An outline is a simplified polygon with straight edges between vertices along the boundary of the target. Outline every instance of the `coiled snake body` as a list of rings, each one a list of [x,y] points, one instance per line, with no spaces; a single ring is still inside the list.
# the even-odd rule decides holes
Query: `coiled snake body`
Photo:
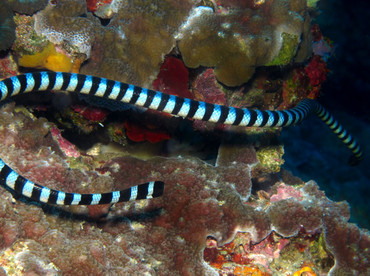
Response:
[[[286,110],[254,110],[243,108],[237,108],[207,103],[180,97],[103,78],[71,73],[51,72],[35,72],[11,77],[0,82],[1,101],[15,95],[35,91],[60,90],[103,98],[147,108],[186,118],[240,126],[270,127],[277,126],[281,127],[294,125],[302,121],[311,113],[315,113],[342,141],[352,152],[351,163],[358,163],[363,157],[363,153],[358,143],[333,117],[323,106],[316,101],[307,99],[303,100],[294,108]],[[68,193],[50,189],[32,182],[18,174],[0,159],[0,182],[19,193],[34,200],[49,204],[64,205],[81,205],[112,204],[118,202],[156,197],[162,195],[164,188],[164,183],[160,181],[154,181],[138,185],[125,190],[105,193],[89,194]]]

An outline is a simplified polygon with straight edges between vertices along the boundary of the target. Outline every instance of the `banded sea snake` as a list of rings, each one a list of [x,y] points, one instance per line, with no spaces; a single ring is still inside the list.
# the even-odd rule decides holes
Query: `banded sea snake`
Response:
[[[359,162],[363,157],[363,153],[358,143],[321,104],[314,100],[304,99],[293,109],[272,111],[266,110],[254,110],[243,108],[237,108],[207,103],[179,97],[103,78],[71,73],[51,72],[35,72],[16,76],[5,79],[0,82],[1,101],[13,96],[34,91],[59,90],[78,93],[122,102],[186,118],[240,126],[271,127],[277,126],[281,127],[294,125],[302,121],[311,113],[315,113],[342,141],[352,152],[351,163]],[[162,195],[164,188],[164,183],[160,181],[154,181],[132,187],[125,190],[105,193],[91,194],[66,193],[38,185],[18,174],[0,159],[0,182],[18,193],[37,201],[49,204],[64,205],[84,205],[111,204],[124,201],[153,198]]]

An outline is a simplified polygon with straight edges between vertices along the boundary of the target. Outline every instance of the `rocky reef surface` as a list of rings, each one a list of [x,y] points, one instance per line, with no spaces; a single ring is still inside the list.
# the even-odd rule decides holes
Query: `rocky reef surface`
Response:
[[[165,181],[165,191],[162,197],[149,200],[100,206],[53,207],[29,201],[2,187],[0,191],[0,275],[303,275],[369,275],[369,232],[349,222],[350,212],[348,203],[331,201],[314,181],[305,182],[282,169],[284,149],[278,139],[281,130],[277,128],[239,128],[202,122],[189,121],[114,103],[51,92],[23,95],[1,106],[0,112],[0,146],[1,158],[24,177],[47,187],[68,192],[90,193],[124,189],[136,184],[152,180]],[[326,63],[333,50],[332,42],[322,35],[319,27],[310,23],[316,12],[316,1],[295,0],[201,1],[161,1],[57,0],[33,2],[36,6],[23,11],[8,4],[0,5],[8,19],[14,14],[9,33],[16,33],[3,48],[11,48],[1,56],[0,74],[3,78],[23,72],[42,69],[86,73],[126,82],[189,98],[233,106],[271,109],[292,107],[303,98],[317,98],[328,71]],[[32,5],[32,1],[12,1],[20,4]]]
[[[253,172],[257,162],[256,151],[249,145],[221,145],[215,166],[193,157],[154,157],[144,161],[130,156],[111,157],[107,154],[97,162],[90,156],[81,157],[91,169],[70,169],[63,149],[48,133],[50,125],[45,119],[30,118],[24,110],[14,110],[14,104],[9,104],[1,109],[1,150],[4,160],[27,178],[49,187],[66,191],[85,192],[107,191],[154,179],[160,179],[166,182],[165,192],[162,198],[108,206],[76,207],[57,208],[31,203],[1,188],[1,255],[0,260],[3,270],[10,275],[33,273],[39,275],[67,274],[82,275],[130,274],[137,275],[212,275],[255,269],[264,275],[294,273],[308,266],[315,273],[329,273],[335,275],[351,274],[366,275],[368,271],[369,233],[348,222],[350,209],[345,202],[336,203],[328,199],[314,181],[304,183],[284,172],[282,178],[266,190],[259,190],[255,195],[251,194]],[[227,250],[213,251],[232,241],[233,246]]]

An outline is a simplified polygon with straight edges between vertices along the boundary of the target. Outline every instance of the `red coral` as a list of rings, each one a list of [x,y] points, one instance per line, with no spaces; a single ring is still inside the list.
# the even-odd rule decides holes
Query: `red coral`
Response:
[[[157,90],[161,91],[165,93],[183,97],[188,98],[193,98],[193,96],[188,89],[189,74],[187,69],[184,64],[181,60],[173,57],[167,57],[162,65],[159,73],[156,80],[153,81],[153,88]]]
[[[293,70],[292,76],[288,79],[284,81],[282,94],[283,102],[279,108],[289,108],[293,105],[305,98],[316,99],[319,95],[321,88],[321,84],[326,80],[326,76],[329,71],[324,60],[318,55],[314,55],[310,62],[304,68],[300,67]]]
[[[317,42],[318,41],[323,39],[323,36],[320,29],[318,24],[314,24],[311,29],[311,32],[313,41]]]
[[[125,124],[127,137],[131,140],[135,142],[149,141],[151,143],[156,143],[164,140],[168,140],[172,138],[171,137],[170,135],[164,131],[157,129],[151,128],[133,123],[129,121],[126,121]]]
[[[87,7],[88,11],[93,12],[97,11],[98,8],[103,5],[109,4],[113,1],[111,0],[87,0]]]
[[[86,119],[93,122],[100,122],[104,121],[108,114],[108,111],[104,110],[100,108],[89,107],[80,105],[75,105],[71,107],[73,108],[72,109]]]
[[[314,56],[310,62],[305,68],[305,72],[309,78],[310,82],[310,85],[314,87],[318,86],[325,81],[326,77],[326,75],[329,71],[327,68],[325,61],[319,56]]]

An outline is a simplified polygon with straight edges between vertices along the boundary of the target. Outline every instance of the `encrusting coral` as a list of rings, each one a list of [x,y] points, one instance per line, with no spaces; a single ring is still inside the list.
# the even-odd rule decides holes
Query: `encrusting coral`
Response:
[[[258,199],[251,197],[251,167],[257,162],[255,150],[247,145],[219,153],[216,167],[194,157],[156,157],[145,161],[126,156],[110,158],[108,154],[95,165],[86,157],[79,157],[81,162],[89,162],[85,169],[68,169],[68,160],[57,143],[47,135],[50,125],[43,119],[32,119],[24,113],[15,112],[13,103],[2,108],[1,124],[5,126],[0,132],[1,150],[6,161],[27,177],[52,188],[85,192],[123,188],[130,183],[139,183],[144,180],[161,178],[166,180],[166,188],[164,196],[150,201],[118,204],[113,208],[106,206],[64,208],[77,213],[98,217],[108,215],[105,220],[99,221],[66,219],[55,214],[64,212],[60,209],[44,213],[39,206],[33,206],[18,200],[15,206],[5,188],[0,190],[3,206],[0,213],[1,221],[2,248],[6,249],[0,257],[3,269],[20,273],[42,273],[59,271],[68,274],[99,274],[152,273],[179,275],[189,274],[204,275],[217,275],[217,268],[212,268],[202,260],[207,237],[212,236],[221,245],[231,241],[237,232],[248,233],[250,242],[256,246],[273,231],[291,241],[304,229],[308,234],[323,233],[329,251],[334,257],[336,266],[322,268],[330,271],[331,275],[339,275],[343,271],[351,271],[364,276],[368,271],[368,259],[369,236],[367,232],[348,222],[349,214],[348,204],[331,202],[318,188],[317,184],[312,181],[300,186],[276,185]],[[250,255],[250,265],[261,265],[266,273],[274,272],[274,266]],[[286,271],[292,273],[300,269],[301,263],[292,263]],[[19,264],[15,269],[14,262]],[[21,256],[28,256],[27,260]]]
[[[66,43],[68,49],[72,52],[85,55],[85,58],[89,58],[91,54],[91,48],[94,41],[94,33],[93,29],[95,21],[82,16],[86,14],[86,2],[75,0],[67,0],[65,1],[58,1],[54,4],[49,3],[49,5],[43,10],[37,13],[35,17],[35,30],[38,35],[46,36],[49,41],[55,44],[59,44]]]

